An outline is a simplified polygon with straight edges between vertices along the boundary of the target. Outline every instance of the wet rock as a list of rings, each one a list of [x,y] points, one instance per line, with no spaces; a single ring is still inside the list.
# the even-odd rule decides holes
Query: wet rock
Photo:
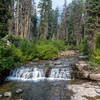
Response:
[[[95,80],[99,81],[100,79],[100,74],[91,74],[89,75],[91,80]]]
[[[45,77],[49,77],[50,71],[51,71],[51,67],[47,67],[45,70],[46,74],[45,73]]]
[[[17,89],[16,92],[16,94],[20,94],[24,92],[23,91],[22,89]]]
[[[54,65],[61,65],[63,63],[59,62],[54,62]]]
[[[0,98],[4,97],[2,96],[4,95],[0,94]]]
[[[78,72],[79,77],[82,78],[86,78],[86,80],[89,76],[89,72],[84,70],[84,67],[88,66],[88,65],[82,62],[78,62],[80,63],[76,64],[76,71],[77,69],[76,75]]]
[[[86,60],[84,59],[89,59],[89,56],[79,56],[79,59]]]
[[[100,89],[96,89],[96,91],[95,89],[96,93],[100,94]]]
[[[12,95],[12,93],[10,92],[5,92],[4,95],[4,97],[11,97]]]

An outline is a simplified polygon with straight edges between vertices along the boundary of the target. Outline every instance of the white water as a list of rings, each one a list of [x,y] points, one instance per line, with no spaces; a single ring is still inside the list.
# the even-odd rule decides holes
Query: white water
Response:
[[[54,68],[53,70],[52,68],[50,75],[49,80],[71,80],[71,69],[69,68]]]
[[[51,69],[51,71],[49,73],[49,77],[45,77],[46,72],[44,71],[46,70],[32,67],[19,67],[21,68],[16,68],[16,69],[11,71],[10,76],[8,76],[6,80],[14,80],[29,81],[33,81],[48,80],[52,80],[50,81],[57,80],[71,80],[71,71],[70,67],[62,68],[55,68]]]
[[[32,68],[33,67],[29,68],[31,67],[27,68],[22,67],[20,68],[16,68],[15,70],[11,71],[10,76],[6,78],[8,79],[6,80],[17,80],[28,81],[32,81],[30,80],[36,81],[45,79],[45,74],[43,70],[44,69]]]

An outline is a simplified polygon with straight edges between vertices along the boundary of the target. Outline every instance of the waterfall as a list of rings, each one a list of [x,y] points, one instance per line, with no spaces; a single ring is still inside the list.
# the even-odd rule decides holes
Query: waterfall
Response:
[[[49,72],[48,78],[47,76],[46,78],[46,73],[45,69],[38,68],[34,67],[26,67],[22,66],[22,67],[17,68],[11,71],[10,75],[8,76],[6,80],[14,80],[29,81],[36,81],[45,80],[43,79],[48,80],[71,80],[71,73],[72,71],[70,67],[60,68],[62,67],[58,68],[60,67],[56,68],[52,68]]]
[[[52,69],[50,75],[49,79],[52,80],[71,80],[71,69],[67,67],[68,68],[56,68]]]
[[[11,71],[10,76],[7,77],[7,80],[18,80],[27,81],[27,80],[29,81],[34,80],[32,81],[43,80],[45,78],[45,74],[43,70],[44,69],[33,68],[35,67],[28,67],[30,68],[26,67],[28,68],[22,67],[18,68],[16,68],[16,69]]]

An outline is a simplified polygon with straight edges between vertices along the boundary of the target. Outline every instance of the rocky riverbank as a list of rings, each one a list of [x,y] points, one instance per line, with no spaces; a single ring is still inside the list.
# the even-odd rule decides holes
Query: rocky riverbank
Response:
[[[92,71],[91,66],[84,61],[79,61],[79,62],[75,64],[76,76],[81,79],[86,79],[91,80],[94,81],[92,80],[96,81],[100,81],[100,72],[98,71],[99,72]],[[98,70],[100,70],[99,68]]]
[[[16,82],[10,81],[12,82],[6,82],[6,84],[2,85],[1,84],[0,92],[0,96],[1,100],[4,100],[4,98],[12,98],[15,100],[33,100],[33,98],[36,100],[57,100],[100,100],[100,82],[98,81],[93,81],[95,77],[94,76],[93,71],[90,70],[89,65],[90,64],[87,64],[85,60],[88,59],[88,56],[80,56],[79,52],[77,51],[72,51],[63,51],[63,55],[61,52],[61,59],[55,60],[42,61],[25,63],[21,69],[22,71],[19,70],[18,74],[24,71],[25,72],[27,71],[28,72],[20,75],[21,78],[24,75],[29,75],[27,73],[31,73],[32,72],[36,70],[32,70],[36,67],[41,69],[42,68],[45,74],[46,79],[36,83],[34,82],[19,82],[14,81]],[[64,67],[73,69],[73,71],[70,70],[69,72],[75,75],[71,75],[72,79],[67,81],[61,80],[57,81],[57,80],[52,81],[48,78],[54,76],[55,79],[57,74],[58,78],[62,78],[64,76],[59,72],[62,72],[62,70]],[[65,73],[64,75],[68,74],[68,70],[64,68],[63,72]],[[55,74],[50,75],[51,69]],[[13,73],[13,77],[17,76],[17,69],[15,76]],[[25,71],[24,70],[25,68],[28,69]],[[30,68],[34,68],[30,70],[29,70]],[[37,69],[36,72],[38,71]],[[34,73],[36,74],[35,71]],[[95,75],[97,74],[96,72]],[[13,99],[8,99],[11,100]],[[9,74],[8,72],[7,74]],[[29,78],[31,78],[30,76]],[[61,69],[58,69],[59,68]],[[53,69],[55,70],[52,70]],[[74,76],[76,77],[73,77]]]
[[[73,96],[71,96],[71,100],[100,100],[100,83],[90,82],[82,82],[81,84],[80,80],[78,83],[70,85],[68,87],[69,90],[73,91],[74,95],[73,93]]]

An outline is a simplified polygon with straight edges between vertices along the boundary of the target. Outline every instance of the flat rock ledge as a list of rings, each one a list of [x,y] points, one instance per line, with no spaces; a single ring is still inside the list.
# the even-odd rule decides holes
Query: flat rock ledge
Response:
[[[96,74],[98,73],[94,73],[92,72],[87,70],[87,69],[89,65],[84,62],[86,61],[78,61],[80,62],[76,63],[75,67],[76,71],[76,74],[77,78],[88,79],[89,80],[100,81],[100,73]]]
[[[71,100],[100,100],[100,86],[95,85],[91,82],[85,82],[87,83],[77,84],[69,85],[68,88],[69,90],[73,91],[74,95],[73,93],[73,96],[71,96]]]

